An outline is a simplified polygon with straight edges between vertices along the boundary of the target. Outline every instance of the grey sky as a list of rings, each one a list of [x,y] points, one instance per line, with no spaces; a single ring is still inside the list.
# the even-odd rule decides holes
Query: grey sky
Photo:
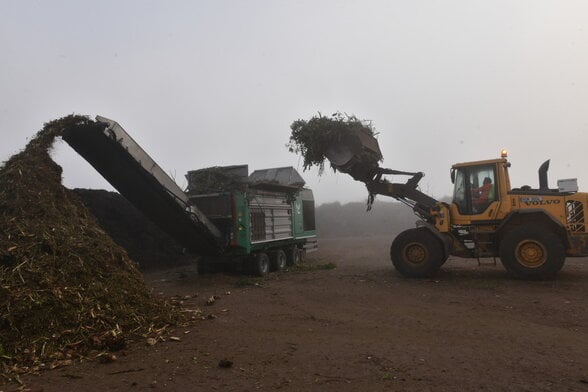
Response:
[[[588,1],[358,1],[56,1],[0,1],[0,114],[0,160],[7,160],[46,121],[71,113],[108,116],[118,122],[183,186],[185,171],[208,166],[249,163],[250,170],[291,165],[301,169],[299,158],[286,150],[290,123],[297,118],[308,119],[318,111],[328,114],[338,110],[372,120],[377,128],[385,166],[401,170],[426,172],[421,188],[437,198],[452,193],[448,170],[452,163],[497,157],[502,147],[510,150],[512,185],[537,185],[537,167],[551,157],[550,185],[560,178],[577,177],[581,190],[588,190]],[[365,200],[365,188],[346,176],[326,171],[319,179],[316,170],[302,174],[313,189],[318,202]],[[108,184],[63,142],[56,149],[56,158],[63,166],[66,186],[106,188]]]

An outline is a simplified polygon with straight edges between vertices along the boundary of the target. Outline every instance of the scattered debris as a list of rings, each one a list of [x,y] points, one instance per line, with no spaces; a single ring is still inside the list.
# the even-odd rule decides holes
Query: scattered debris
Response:
[[[157,343],[157,339],[150,337],[146,339],[146,343],[148,346],[152,346],[156,344]]]
[[[327,270],[331,270],[337,268],[336,264],[332,262],[320,263],[307,263],[295,265],[288,267],[288,270],[294,272],[308,271]]]
[[[230,368],[233,366],[233,362],[231,360],[225,359],[221,359],[218,364],[218,367],[223,368]]]
[[[118,358],[115,354],[107,352],[98,355],[97,358],[100,363],[105,364],[114,362],[118,360]]]
[[[211,295],[213,296],[209,297],[206,303],[208,306],[212,305],[218,300],[221,298],[219,295]]]

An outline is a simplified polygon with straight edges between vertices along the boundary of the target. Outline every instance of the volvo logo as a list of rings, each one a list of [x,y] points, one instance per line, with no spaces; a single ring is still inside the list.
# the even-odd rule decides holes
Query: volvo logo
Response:
[[[557,199],[548,199],[546,200],[541,197],[521,197],[520,199],[521,203],[522,203],[528,206],[540,206],[551,205],[560,204],[561,200]]]

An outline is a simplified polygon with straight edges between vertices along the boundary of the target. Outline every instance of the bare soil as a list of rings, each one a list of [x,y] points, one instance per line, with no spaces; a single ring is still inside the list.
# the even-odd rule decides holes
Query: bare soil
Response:
[[[222,274],[198,276],[193,267],[183,267],[147,274],[146,278],[156,296],[181,298],[186,309],[203,311],[199,320],[184,328],[176,328],[171,335],[180,339],[163,341],[151,347],[141,341],[116,354],[118,359],[111,363],[86,362],[22,378],[28,389],[40,391],[118,391],[141,390],[189,391],[249,391],[264,390],[311,391],[588,391],[588,259],[568,259],[557,280],[546,282],[517,281],[509,278],[500,264],[495,265],[488,258],[481,267],[476,260],[449,259],[439,276],[432,280],[411,280],[403,278],[395,272],[388,258],[389,238],[371,237],[320,241],[320,250],[308,256],[308,267],[301,271],[274,273],[264,279]],[[330,270],[311,269],[331,261],[338,267]],[[14,390],[15,384],[0,385],[0,390]],[[211,296],[218,296],[212,305],[205,304]]]

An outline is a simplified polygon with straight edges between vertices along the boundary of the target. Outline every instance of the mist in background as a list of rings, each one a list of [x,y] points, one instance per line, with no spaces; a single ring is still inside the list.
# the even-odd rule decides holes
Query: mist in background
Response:
[[[373,122],[384,158],[383,166],[405,171],[425,171],[420,189],[438,198],[452,193],[448,170],[453,163],[499,157],[500,149],[509,149],[512,186],[538,185],[537,170],[542,161],[551,158],[550,186],[558,179],[577,177],[581,190],[588,191],[588,110],[588,3],[583,1],[291,1],[58,1],[49,2],[0,0],[0,89],[0,158],[2,162],[23,147],[44,122],[72,113],[104,116],[116,120],[183,187],[187,170],[219,165],[249,164],[250,170],[286,166],[297,167],[315,193],[317,203],[361,201],[368,196],[364,186],[345,175],[326,170],[321,177],[316,170],[302,172],[301,158],[287,151],[290,124],[296,119],[342,111]],[[69,187],[113,189],[65,143],[57,143],[53,157],[64,167],[64,184]]]

